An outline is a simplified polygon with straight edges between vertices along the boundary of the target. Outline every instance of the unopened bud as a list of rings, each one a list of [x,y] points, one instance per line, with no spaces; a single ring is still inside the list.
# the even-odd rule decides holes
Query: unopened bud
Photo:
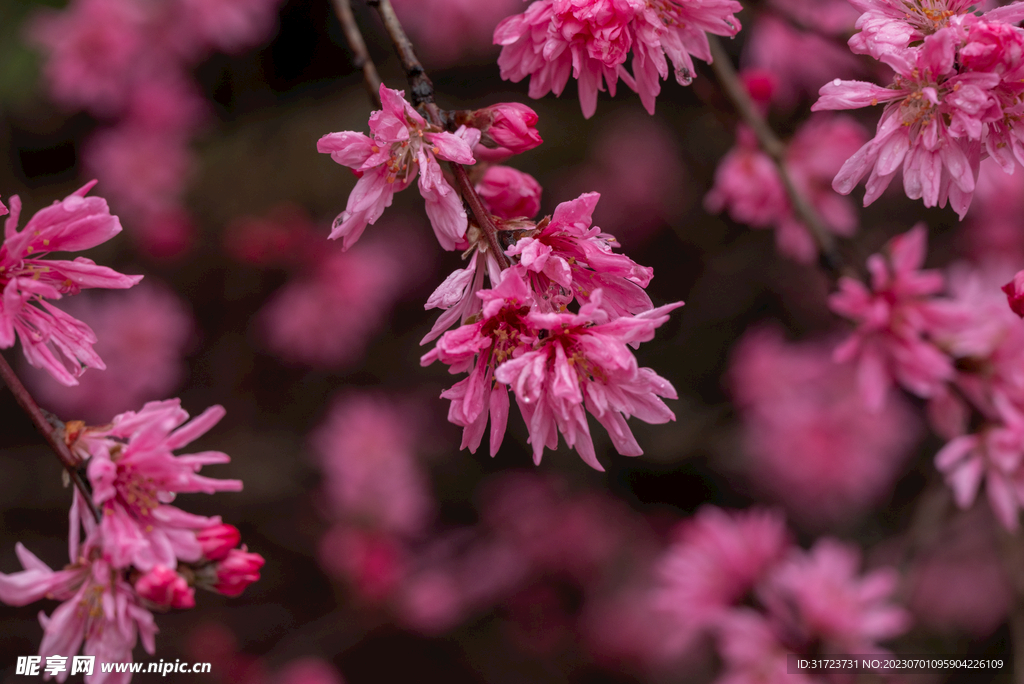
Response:
[[[1006,293],[1009,305],[1012,311],[1024,319],[1024,269],[1015,275],[1012,281],[1003,286],[1002,290]]]
[[[218,561],[226,557],[231,550],[237,547],[241,539],[240,531],[234,526],[227,524],[216,524],[198,531],[196,537],[201,546],[203,555],[207,560]]]
[[[231,549],[225,558],[216,565],[216,582],[213,587],[217,592],[230,597],[240,596],[247,586],[260,578],[259,570],[266,563],[261,555],[248,552],[245,546],[240,549]]]
[[[135,583],[135,588],[139,596],[159,606],[178,608],[191,608],[195,606],[194,589],[188,586],[186,580],[173,570],[161,565],[157,565],[137,579]]]
[[[540,209],[541,186],[532,176],[510,167],[498,165],[489,167],[476,187],[477,192],[486,203],[491,213],[503,219],[530,218],[536,215]]]
[[[501,103],[474,112],[474,126],[482,132],[481,142],[490,147],[503,147],[516,155],[534,148],[544,142],[535,127],[540,117],[530,108],[518,103]]]

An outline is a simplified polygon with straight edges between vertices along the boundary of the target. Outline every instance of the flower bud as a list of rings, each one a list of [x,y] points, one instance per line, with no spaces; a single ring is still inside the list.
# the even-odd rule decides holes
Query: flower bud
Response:
[[[225,558],[216,565],[216,581],[214,585],[214,590],[226,596],[233,597],[239,596],[247,586],[260,578],[259,570],[266,563],[261,555],[248,552],[245,546],[240,549],[231,549]]]
[[[237,547],[241,539],[240,531],[234,526],[227,524],[217,524],[200,530],[196,535],[197,540],[201,546],[203,555],[208,560],[216,561],[224,559],[232,549]]]
[[[541,186],[532,176],[510,167],[497,165],[489,167],[476,187],[478,193],[487,205],[492,214],[504,219],[523,217],[530,218],[536,215],[540,209]]]
[[[1009,305],[1012,311],[1024,319],[1024,269],[1015,275],[1012,281],[1003,286],[1002,290],[1006,293]]]
[[[539,117],[530,107],[517,103],[503,103],[475,111],[474,116],[474,126],[482,132],[481,142],[489,147],[504,147],[515,155],[534,148],[544,142],[535,127]]]
[[[135,589],[139,596],[159,606],[178,608],[191,608],[195,606],[194,589],[189,587],[185,579],[176,572],[162,565],[157,565],[137,579],[135,583]]]

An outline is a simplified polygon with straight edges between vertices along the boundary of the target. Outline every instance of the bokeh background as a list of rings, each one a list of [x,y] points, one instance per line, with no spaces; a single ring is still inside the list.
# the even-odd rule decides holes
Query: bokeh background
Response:
[[[243,492],[181,497],[193,512],[221,516],[266,560],[261,580],[236,599],[197,595],[197,608],[158,616],[158,658],[212,661],[213,675],[177,677],[212,682],[449,683],[711,681],[715,657],[668,658],[659,645],[667,627],[643,610],[655,569],[680,522],[706,504],[735,509],[769,505],[786,512],[795,540],[806,547],[823,534],[854,542],[870,566],[897,565],[900,601],[915,613],[915,628],[891,646],[901,652],[1007,657],[1010,629],[1005,625],[1011,592],[984,502],[968,514],[948,514],[908,553],[920,497],[938,479],[930,460],[943,442],[924,428],[921,406],[899,397],[884,417],[843,414],[854,389],[849,373],[827,370],[827,345],[844,325],[827,310],[828,278],[814,265],[779,255],[771,230],[755,230],[707,210],[716,166],[733,145],[737,120],[708,68],[687,88],[666,82],[653,117],[625,87],[615,99],[601,95],[597,116],[585,121],[571,82],[562,97],[530,101],[524,84],[500,80],[490,39],[495,23],[521,9],[521,2],[395,1],[446,109],[525,101],[539,116],[545,144],[510,161],[544,186],[542,215],[586,190],[603,193],[594,222],[617,237],[633,260],[655,268],[649,293],[657,305],[681,299],[687,304],[637,352],[678,390],[675,423],[633,426],[645,455],[620,457],[595,429],[602,474],[559,448],[533,466],[524,425],[514,411],[508,437],[496,458],[459,451],[460,432],[437,395],[454,381],[439,364],[422,368],[420,342],[437,313],[423,310],[426,297],[461,261],[436,247],[419,200],[411,190],[347,254],[326,240],[356,178],[315,150],[328,131],[364,130],[370,107],[328,0],[252,0],[246,26],[176,47],[143,44],[141,76],[133,76],[132,99],[105,110],[54,68],[56,17],[87,3],[0,0],[0,196],[21,195],[26,215],[98,177],[100,194],[122,218],[124,232],[88,256],[146,281],[130,292],[83,293],[66,307],[95,327],[108,368],[71,392],[25,365],[18,349],[4,351],[44,406],[63,418],[100,423],[150,400],[178,396],[192,414],[222,403],[228,416],[195,446],[226,451],[232,464],[208,468],[210,476],[243,479]],[[7,391],[0,392],[0,572],[17,570],[13,545],[19,540],[52,566],[64,564],[68,492],[57,464]],[[778,132],[790,136],[806,118],[817,76],[869,74],[870,66],[834,49],[849,25],[827,36],[805,34],[785,16],[786,3],[744,3],[744,31],[726,45],[739,64],[789,70],[770,116]],[[929,266],[1020,248],[1020,212],[1010,211],[1001,233],[959,222],[951,210],[925,210],[896,191],[859,213],[859,232],[845,248],[853,264],[917,221],[927,221],[931,239]],[[0,607],[0,681],[22,681],[13,671],[17,655],[35,653],[41,635],[36,606]],[[389,87],[406,88],[375,14],[356,1],[356,16]],[[810,423],[792,430],[758,418],[756,405],[802,401]],[[781,54],[819,54],[802,87]],[[776,383],[765,396],[742,383],[759,372]],[[105,17],[90,49],[128,18]],[[983,681],[987,672],[945,681]]]

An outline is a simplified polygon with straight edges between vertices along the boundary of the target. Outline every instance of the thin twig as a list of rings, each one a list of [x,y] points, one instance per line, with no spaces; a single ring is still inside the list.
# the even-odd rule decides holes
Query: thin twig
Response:
[[[91,493],[78,471],[79,461],[73,456],[64,440],[63,425],[54,425],[47,413],[43,411],[9,365],[4,357],[0,354],[0,377],[11,391],[18,403],[29,417],[57,456],[71,480],[84,496],[97,522],[102,518],[93,501]]]
[[[381,107],[379,96],[381,80],[374,63],[369,55],[367,47],[355,19],[352,9],[350,0],[333,0],[334,8],[342,27],[346,39],[353,54],[353,65],[362,70],[365,86],[369,96],[377,109]]]
[[[821,264],[836,279],[841,275],[842,260],[838,253],[835,241],[816,211],[796,187],[786,167],[785,159],[786,147],[762,117],[740,80],[728,56],[717,37],[708,35],[713,60],[711,65],[717,77],[740,116],[753,131],[762,149],[773,160],[794,212],[806,227],[819,250]]]
[[[376,8],[395,49],[410,84],[412,105],[423,109],[429,122],[433,125],[443,129],[447,128],[446,122],[447,118],[434,102],[434,92],[433,85],[416,55],[412,44],[405,32],[389,0],[367,0],[368,4]],[[483,231],[490,251],[502,269],[508,268],[510,263],[497,237],[498,230],[471,182],[464,167],[454,162],[448,162],[461,195],[468,205],[476,223]]]

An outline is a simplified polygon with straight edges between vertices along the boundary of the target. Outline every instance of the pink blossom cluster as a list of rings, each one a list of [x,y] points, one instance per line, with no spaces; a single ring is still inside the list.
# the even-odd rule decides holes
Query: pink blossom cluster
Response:
[[[893,82],[885,88],[868,82],[836,80],[821,87],[820,98],[811,110],[854,109],[885,102],[875,137],[848,159],[834,179],[833,188],[846,195],[867,175],[865,206],[879,197],[902,168],[904,189],[910,199],[923,199],[925,206],[946,206],[947,200],[962,219],[969,209],[982,158],[992,156],[1008,174],[1024,159],[1024,128],[1020,121],[1021,76],[1024,72],[1024,31],[1015,25],[1024,18],[1024,3],[1017,2],[976,14],[973,1],[947,0],[923,3],[886,0],[859,0],[853,3],[862,13],[855,26],[860,30],[848,41],[854,53],[869,55],[894,70]]]
[[[886,411],[877,413],[868,409],[858,395],[855,371],[851,367],[832,362],[832,344],[827,339],[788,343],[776,327],[750,330],[735,348],[729,371],[730,386],[743,420],[743,436],[748,458],[745,470],[752,487],[785,507],[802,527],[815,529],[853,520],[888,497],[921,431],[917,417],[901,396],[888,397]]]
[[[228,455],[213,450],[176,456],[173,452],[205,434],[225,414],[221,406],[212,407],[191,421],[177,399],[146,404],[140,411],[119,414],[106,426],[88,427],[78,420],[66,423],[63,440],[84,467],[91,490],[91,502],[76,488],[70,514],[69,543],[70,565],[56,573],[19,544],[16,549],[24,571],[0,576],[0,600],[11,605],[24,605],[46,597],[63,601],[50,616],[39,614],[44,633],[39,655],[72,657],[81,649],[103,661],[129,661],[139,635],[148,653],[153,653],[156,629],[151,610],[193,608],[195,586],[236,597],[258,577],[264,558],[239,545],[240,532],[217,517],[198,516],[170,505],[178,493],[234,491],[241,489],[241,481],[214,479],[197,474],[204,465],[229,462]],[[89,682],[128,681],[131,675],[95,672]]]
[[[258,44],[272,32],[279,0],[72,0],[65,9],[40,11],[29,25],[29,38],[45,52],[44,75],[51,98],[70,109],[84,109],[107,124],[87,141],[82,152],[86,168],[103,181],[120,213],[133,219],[141,247],[156,257],[179,255],[191,245],[194,230],[188,213],[182,205],[182,197],[195,161],[189,143],[208,114],[205,102],[188,71],[214,50],[235,52]]]
[[[619,79],[638,93],[645,108],[653,114],[661,80],[669,78],[668,63],[672,63],[677,83],[688,86],[696,76],[693,57],[710,63],[712,59],[706,33],[734,37],[742,27],[734,15],[743,8],[734,0],[536,0],[522,13],[506,18],[494,30],[494,43],[503,47],[498,60],[502,78],[516,82],[531,76],[529,95],[538,99],[551,91],[560,96],[571,74],[577,81],[583,115],[589,119],[596,111],[598,92],[606,89],[614,96]],[[632,74],[624,65],[632,52]]]
[[[761,150],[752,131],[742,125],[737,132],[737,145],[721,159],[715,174],[715,184],[705,197],[704,206],[713,213],[727,210],[735,221],[747,224],[754,228],[774,228],[776,242],[779,252],[802,263],[811,263],[817,255],[817,248],[808,229],[794,213],[788,194],[771,157]],[[785,165],[795,187],[819,213],[828,229],[838,235],[849,237],[856,231],[858,221],[856,210],[848,200],[835,194],[828,183],[839,168],[839,160],[854,152],[867,138],[859,124],[847,117],[811,118],[798,129],[786,149]]]
[[[536,213],[541,189],[533,178],[508,167],[492,166],[478,177],[479,198],[497,228],[504,254],[497,255],[484,227],[470,221],[462,199],[442,173],[436,158],[473,165],[476,144],[514,154],[540,145],[536,113],[521,104],[500,104],[472,112],[455,112],[453,134],[427,122],[397,91],[380,86],[382,109],[370,115],[371,136],[349,131],[325,135],[317,148],[359,175],[346,209],[335,221],[331,237],[340,237],[348,249],[391,203],[395,191],[407,187],[419,175],[419,185],[434,232],[443,249],[462,249],[470,264],[450,274],[428,299],[426,307],[444,310],[423,343],[439,338],[434,349],[422,357],[423,366],[440,360],[453,372],[470,374],[441,395],[451,401],[448,420],[464,428],[462,447],[477,451],[490,420],[490,452],[496,454],[506,430],[512,390],[528,428],[535,462],[539,463],[544,448],[557,448],[559,434],[589,465],[600,470],[587,419],[588,411],[605,427],[618,453],[637,456],[642,452],[625,420],[634,415],[649,423],[663,423],[675,418],[660,398],[676,396],[671,384],[652,370],[640,367],[629,348],[648,340],[682,302],[654,308],[645,291],[653,271],[614,251],[616,239],[591,223],[599,195],[591,192],[559,205],[551,216],[535,221],[519,212]],[[446,333],[458,320],[462,325]]]
[[[89,326],[49,302],[90,288],[127,289],[138,283],[142,277],[124,275],[82,256],[70,261],[44,258],[50,253],[80,251],[100,245],[122,231],[118,216],[111,215],[106,201],[102,198],[85,196],[94,185],[94,180],[67,197],[36,213],[19,232],[17,227],[22,203],[17,195],[10,198],[11,212],[0,202],[0,215],[10,214],[5,221],[4,240],[0,248],[0,348],[9,348],[19,339],[28,363],[47,372],[63,386],[75,386],[86,368],[104,369],[105,364],[93,348],[98,338]]]
[[[937,433],[950,441],[936,455],[936,467],[943,473],[960,507],[972,505],[983,481],[996,518],[1008,529],[1017,529],[1019,511],[1024,503],[1024,377],[1021,372],[1024,329],[999,290],[1010,274],[990,265],[973,268],[963,264],[951,268],[949,274],[921,269],[925,258],[926,231],[923,225],[893,239],[884,253],[869,257],[870,286],[847,276],[840,280],[839,291],[830,298],[831,309],[856,323],[855,333],[836,349],[835,359],[856,362],[860,392],[871,409],[881,410],[888,388],[895,384],[928,401],[929,422]],[[1006,286],[1012,304],[1023,280],[1019,275]]]
[[[884,653],[879,643],[904,633],[909,626],[909,614],[891,602],[899,578],[894,569],[880,568],[861,574],[860,550],[830,538],[820,538],[810,550],[800,549],[789,540],[782,517],[772,512],[753,509],[734,513],[706,505],[679,527],[675,542],[665,553],[660,564],[661,586],[653,598],[655,605],[672,619],[673,651],[688,651],[710,636],[724,667],[719,681],[811,681],[796,675],[787,675],[787,654],[842,653]]]

